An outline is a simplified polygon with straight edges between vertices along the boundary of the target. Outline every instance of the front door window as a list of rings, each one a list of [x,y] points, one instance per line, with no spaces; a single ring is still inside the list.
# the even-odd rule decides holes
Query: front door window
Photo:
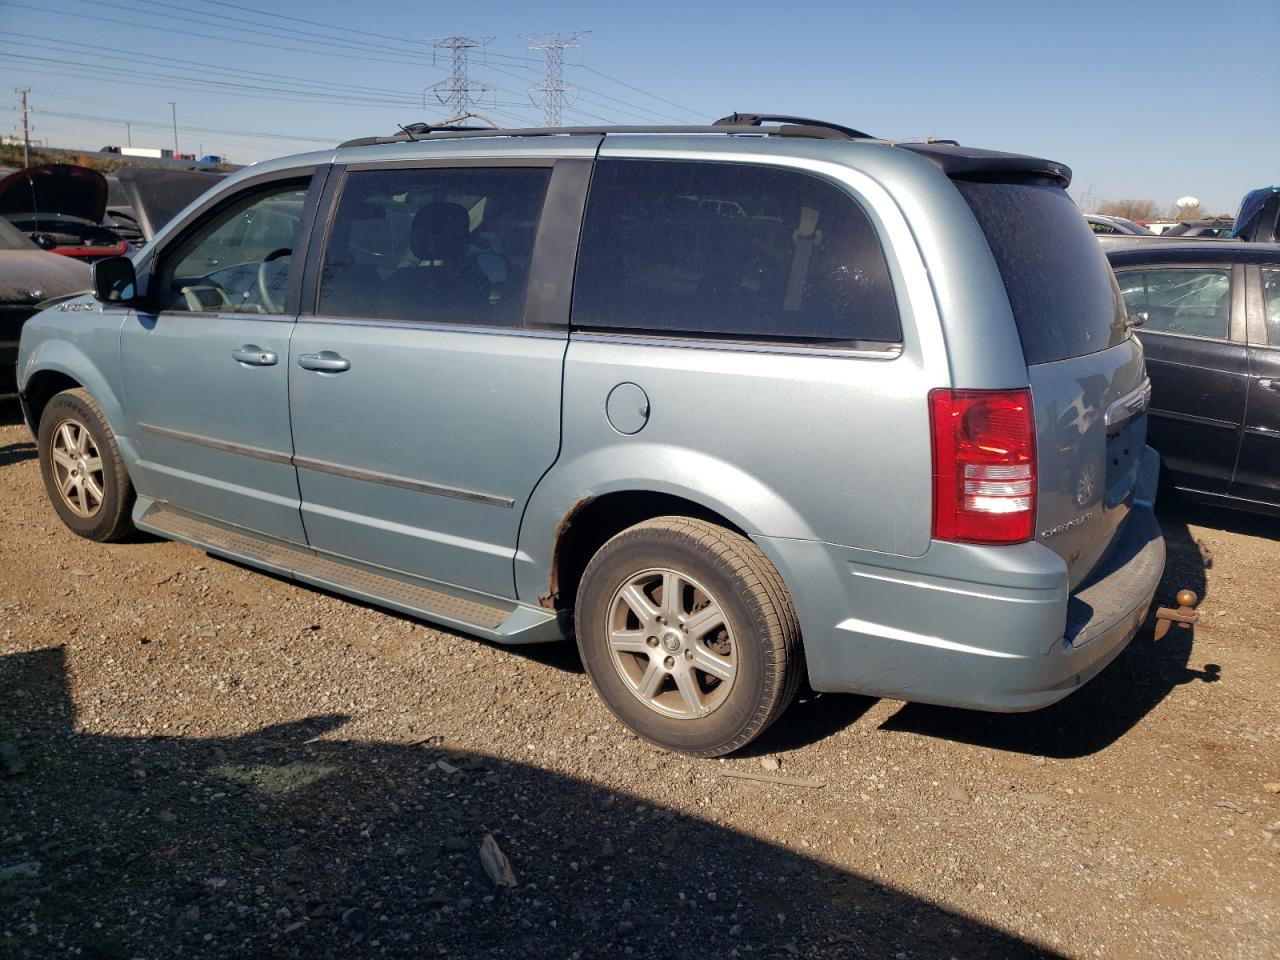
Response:
[[[299,239],[308,184],[291,181],[240,197],[183,241],[161,268],[161,299],[163,311],[268,314],[286,313],[285,301],[293,262],[292,254]]]

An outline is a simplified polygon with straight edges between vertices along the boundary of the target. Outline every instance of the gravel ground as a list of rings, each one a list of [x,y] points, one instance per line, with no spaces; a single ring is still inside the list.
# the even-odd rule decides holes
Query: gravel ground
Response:
[[[1063,703],[1035,714],[996,716],[841,695],[802,700],[747,752],[721,762],[660,754],[626,733],[595,699],[570,645],[509,649],[488,645],[149,538],[104,547],[66,532],[44,500],[31,440],[10,414],[0,424],[0,958],[548,957],[978,957],[1275,958],[1280,951],[1280,803],[1277,711],[1280,523],[1179,505],[1161,508],[1171,559],[1158,601],[1187,586],[1204,595],[1201,626],[1154,643],[1150,625],[1104,674]],[[489,836],[510,862],[504,865],[480,856]],[[780,784],[730,778],[735,772],[809,782]]]

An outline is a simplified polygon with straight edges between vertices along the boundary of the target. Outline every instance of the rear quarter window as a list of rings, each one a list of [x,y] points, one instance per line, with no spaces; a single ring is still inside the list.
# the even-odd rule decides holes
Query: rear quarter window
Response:
[[[858,203],[835,184],[807,173],[761,165],[698,161],[603,160],[598,163],[590,189],[575,283],[572,317],[575,327],[706,338],[830,345],[902,342],[901,325],[887,265],[876,231]]]
[[[1123,322],[1124,311],[1115,280],[1099,244],[1077,207],[1061,187],[1047,184],[955,180],[955,184],[983,230],[1000,273],[1013,313],[1028,366],[1098,352],[1120,343],[1129,335]]]

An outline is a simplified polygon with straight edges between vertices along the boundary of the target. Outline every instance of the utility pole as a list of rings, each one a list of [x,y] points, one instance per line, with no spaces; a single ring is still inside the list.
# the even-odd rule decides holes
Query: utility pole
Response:
[[[543,50],[545,59],[545,77],[542,87],[530,87],[530,96],[533,103],[544,107],[545,123],[548,128],[561,126],[561,107],[572,103],[577,91],[576,87],[566,86],[562,80],[563,50],[582,46],[581,41],[590,31],[582,31],[562,38],[560,34],[553,33],[540,37],[527,37],[529,50]]]
[[[131,136],[131,123],[126,121],[125,124],[126,128],[127,140],[127,146],[132,147]]]
[[[30,127],[29,118],[31,111],[28,100],[30,89],[25,86],[16,90],[21,100],[20,112],[22,117],[22,128],[24,149],[23,158],[23,168],[30,167]]]
[[[482,48],[492,41],[493,37],[476,37],[450,36],[426,41],[436,50],[449,50],[451,57],[451,74],[448,79],[431,85],[424,89],[424,106],[426,91],[432,91],[440,102],[447,105],[451,118],[461,117],[470,112],[470,106],[476,99],[475,95],[483,94],[491,90],[487,85],[470,82],[468,75],[468,50]]]
[[[171,108],[173,126],[174,146],[174,150],[175,158],[179,151],[176,118],[176,103],[173,101],[168,101]]]

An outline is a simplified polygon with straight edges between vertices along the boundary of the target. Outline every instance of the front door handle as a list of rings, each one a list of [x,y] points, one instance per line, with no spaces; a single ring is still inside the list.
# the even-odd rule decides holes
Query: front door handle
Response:
[[[323,351],[317,354],[300,354],[297,359],[299,367],[306,370],[334,373],[346,371],[351,367],[350,361],[331,351]]]
[[[255,366],[267,366],[274,365],[279,361],[276,352],[265,350],[254,344],[246,344],[232,351],[233,359],[240,363]]]
[[[1273,392],[1280,392],[1280,381],[1273,379],[1264,379],[1259,379],[1258,384],[1261,388],[1269,390]]]

